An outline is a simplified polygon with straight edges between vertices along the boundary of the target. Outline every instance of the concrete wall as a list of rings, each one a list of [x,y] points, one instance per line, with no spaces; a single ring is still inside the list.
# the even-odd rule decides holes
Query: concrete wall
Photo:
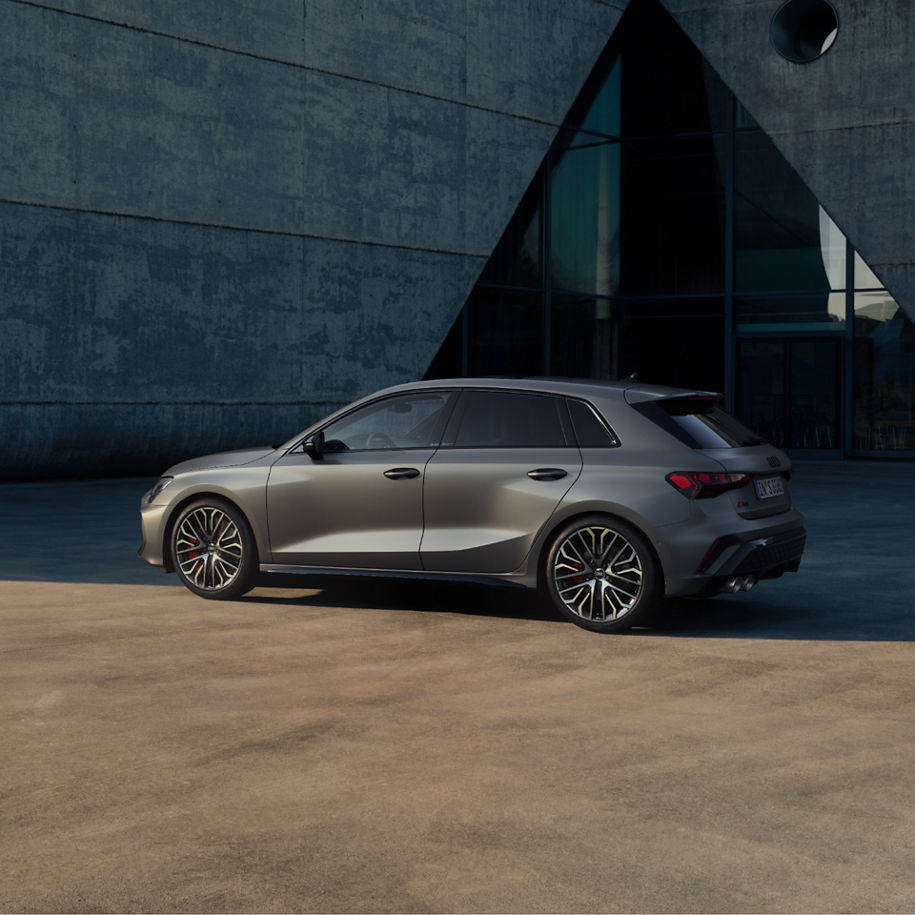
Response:
[[[186,0],[139,5],[112,0],[64,0],[47,4],[0,0],[0,117],[4,140],[0,151],[0,478],[154,473],[183,455],[283,438],[334,407],[374,389],[422,375],[511,215],[625,6],[625,0],[465,0],[294,0]]]
[[[769,25],[782,0],[661,0],[731,89],[762,126],[821,203],[913,320],[915,316],[915,145],[915,81],[912,74],[912,39],[915,34],[915,5],[909,0],[831,0],[839,18],[839,31],[832,49],[811,63],[791,63],[778,54],[769,41]]]

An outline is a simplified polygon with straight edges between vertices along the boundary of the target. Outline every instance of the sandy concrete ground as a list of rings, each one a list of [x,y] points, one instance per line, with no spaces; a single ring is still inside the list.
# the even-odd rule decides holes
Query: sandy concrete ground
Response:
[[[596,636],[550,617],[520,595],[464,587],[336,584],[325,590],[258,590],[230,604],[201,601],[137,560],[136,501],[146,481],[0,486],[0,911],[912,911],[915,907],[915,562],[915,467],[909,464],[799,464],[793,489],[812,536],[802,572],[736,597],[670,604],[653,627],[623,636]]]

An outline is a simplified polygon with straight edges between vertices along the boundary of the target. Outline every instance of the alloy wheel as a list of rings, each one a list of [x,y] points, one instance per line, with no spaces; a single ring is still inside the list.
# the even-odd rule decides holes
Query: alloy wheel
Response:
[[[175,558],[183,576],[198,589],[205,591],[219,591],[231,585],[239,575],[244,556],[244,550],[241,533],[235,522],[221,509],[210,506],[203,506],[193,510],[182,519],[175,533]]]
[[[614,621],[624,616],[636,605],[643,588],[643,571],[638,552],[631,542],[619,532],[604,526],[590,525],[574,531],[563,540],[555,554],[551,571],[556,594],[571,614],[583,620],[595,622]]]

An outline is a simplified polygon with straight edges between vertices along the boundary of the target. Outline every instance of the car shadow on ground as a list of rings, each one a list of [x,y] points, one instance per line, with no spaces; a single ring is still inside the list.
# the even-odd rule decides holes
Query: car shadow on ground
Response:
[[[493,617],[563,622],[537,594],[521,588],[509,587],[489,587],[478,584],[396,579],[347,578],[340,576],[289,576],[271,575],[269,579],[242,599],[262,603],[365,609],[442,612]]]
[[[832,600],[814,601],[805,593],[799,597],[790,593],[785,584],[781,593],[726,596],[704,599],[670,599],[663,601],[649,624],[628,631],[641,636],[676,638],[759,639],[859,641],[915,641],[915,607],[889,605],[871,606],[863,613],[854,594],[839,602]],[[384,610],[442,612],[569,625],[536,593],[520,589],[470,584],[396,580],[348,579],[340,577],[317,578],[292,576],[288,579],[270,578],[269,587],[256,589],[242,600],[257,603]]]
[[[650,624],[635,631],[639,634],[667,638],[739,638],[856,641],[915,641],[915,568],[909,559],[915,532],[915,476],[910,462],[813,462],[796,465],[795,494],[807,520],[808,545],[799,574],[764,582],[749,593],[711,599],[666,601]],[[135,556],[140,539],[137,509],[140,497],[154,480],[127,478],[115,480],[0,485],[0,599],[3,581],[63,582],[181,587],[175,575],[163,575]],[[256,602],[456,613],[569,625],[535,595],[523,590],[437,582],[335,578],[319,583],[293,576],[294,588],[286,594],[275,587],[257,589],[244,600]]]

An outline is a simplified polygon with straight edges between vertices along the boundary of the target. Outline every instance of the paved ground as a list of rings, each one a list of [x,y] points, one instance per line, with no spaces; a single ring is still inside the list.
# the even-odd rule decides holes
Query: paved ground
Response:
[[[201,601],[137,560],[136,502],[147,481],[0,485],[0,911],[915,911],[915,562],[915,465],[810,463],[798,465],[794,488],[811,533],[803,571],[738,597],[671,604],[654,627],[626,636],[596,636],[549,617],[512,593],[429,586],[339,585],[324,591],[259,590],[232,605]]]

